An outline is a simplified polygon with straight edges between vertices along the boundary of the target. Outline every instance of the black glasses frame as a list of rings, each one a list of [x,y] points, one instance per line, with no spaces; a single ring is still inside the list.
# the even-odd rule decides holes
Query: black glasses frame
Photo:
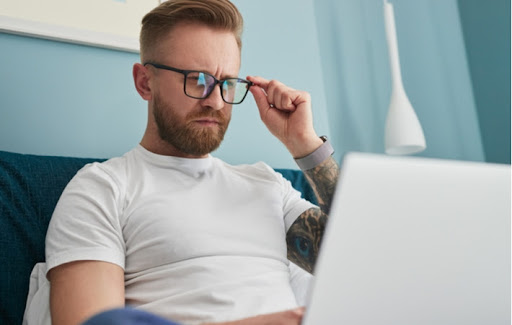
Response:
[[[246,97],[250,87],[254,85],[253,82],[244,79],[238,78],[228,78],[219,80],[212,75],[206,72],[195,70],[186,70],[178,69],[173,67],[152,62],[146,62],[142,65],[150,65],[158,69],[162,69],[172,71],[183,74],[184,78],[183,89],[186,96],[196,99],[204,99],[208,97],[212,93],[218,83],[222,87],[222,84],[227,81],[234,80],[238,83],[246,83],[247,87],[246,91],[244,95],[240,101],[234,102],[227,101],[224,97],[222,89],[223,88],[219,88],[223,101],[229,104],[241,104]],[[209,76],[214,80],[214,84],[206,94],[202,97],[198,97],[187,94],[186,87],[186,83],[187,77],[189,73],[202,73]]]

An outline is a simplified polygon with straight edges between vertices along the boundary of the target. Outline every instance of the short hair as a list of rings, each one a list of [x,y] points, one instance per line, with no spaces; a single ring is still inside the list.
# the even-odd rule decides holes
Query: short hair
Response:
[[[142,26],[140,36],[140,51],[141,59],[146,60],[146,56],[156,47],[160,40],[164,37],[177,25],[184,22],[200,23],[210,27],[225,30],[233,33],[235,37],[240,51],[242,44],[241,40],[243,29],[243,19],[237,8],[228,0],[167,0],[162,3],[144,16],[142,20]]]

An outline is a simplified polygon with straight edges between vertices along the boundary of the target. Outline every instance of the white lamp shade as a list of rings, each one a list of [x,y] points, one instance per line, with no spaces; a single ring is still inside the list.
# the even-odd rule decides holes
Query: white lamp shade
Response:
[[[404,155],[416,153],[423,151],[426,147],[426,143],[423,131],[417,116],[406,94],[402,81],[399,60],[398,46],[393,8],[392,4],[384,0],[384,12],[386,36],[388,45],[392,82],[392,91],[385,131],[385,150],[387,154],[398,155]]]
[[[418,153],[426,149],[426,143],[423,131],[417,116],[405,92],[402,87],[395,87],[392,92],[385,130],[385,150],[387,154],[396,155],[404,155]]]

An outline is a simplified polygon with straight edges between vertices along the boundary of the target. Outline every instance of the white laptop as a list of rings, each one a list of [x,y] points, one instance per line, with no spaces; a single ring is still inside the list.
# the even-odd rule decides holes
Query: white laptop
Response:
[[[345,157],[328,224],[315,270],[315,279],[303,323],[307,325],[340,324],[346,325],[365,324],[417,325],[422,324],[489,324],[498,325],[511,324],[511,269],[510,264],[511,250],[511,177],[509,165],[490,164],[410,157],[393,157],[380,155],[351,153]]]

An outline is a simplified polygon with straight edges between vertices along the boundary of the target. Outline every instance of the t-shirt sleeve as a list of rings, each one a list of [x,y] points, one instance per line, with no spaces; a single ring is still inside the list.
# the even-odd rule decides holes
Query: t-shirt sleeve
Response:
[[[290,181],[285,178],[278,172],[274,172],[280,184],[283,200],[283,211],[285,226],[287,232],[291,226],[295,221],[297,217],[307,210],[311,208],[316,208],[317,206],[301,197],[301,193],[293,187]]]
[[[46,239],[46,255],[47,271],[57,266],[70,262],[84,260],[94,260],[115,263],[124,269],[125,257],[125,248],[119,216],[121,207],[121,199],[120,186],[101,164],[95,163],[86,166],[78,172],[66,187],[57,204],[50,222]]]

